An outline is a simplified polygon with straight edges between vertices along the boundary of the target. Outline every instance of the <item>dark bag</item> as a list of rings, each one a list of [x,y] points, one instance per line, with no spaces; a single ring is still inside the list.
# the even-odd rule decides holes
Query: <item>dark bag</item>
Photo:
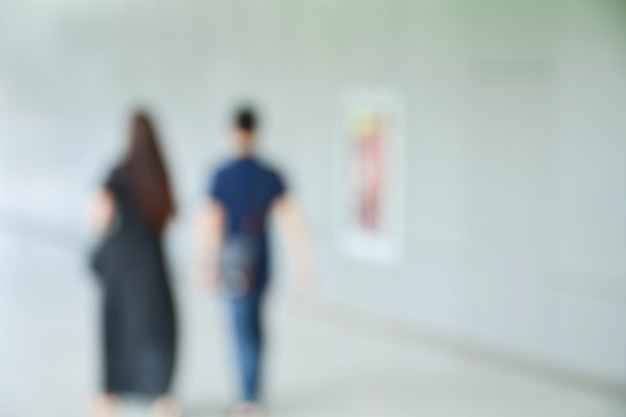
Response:
[[[226,295],[232,298],[240,298],[245,296],[253,290],[261,266],[262,252],[262,243],[260,238],[241,235],[234,235],[226,238],[221,253],[220,267],[223,285],[225,289]]]
[[[110,238],[106,238],[98,244],[92,251],[90,259],[90,265],[92,270],[99,279],[102,279],[105,273],[111,247]]]
[[[92,251],[90,258],[90,265],[92,270],[101,281],[104,277],[108,266],[111,262],[111,253],[115,243],[114,242],[116,236],[121,231],[122,223],[122,217],[119,209],[116,207],[109,232],[101,240]]]

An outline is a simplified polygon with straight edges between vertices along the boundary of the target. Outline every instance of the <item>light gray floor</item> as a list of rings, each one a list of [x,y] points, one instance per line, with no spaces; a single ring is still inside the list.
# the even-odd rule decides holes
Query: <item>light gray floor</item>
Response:
[[[321,318],[315,318],[316,304],[312,300],[275,295],[268,320],[270,327],[270,353],[268,369],[268,415],[278,417],[333,416],[386,417],[420,416],[429,417],[611,417],[626,416],[626,406],[619,399],[548,380],[534,374],[517,372],[413,343],[407,343],[393,335],[367,331],[367,326],[353,327],[326,314]],[[56,247],[46,242],[0,232],[0,417],[82,416],[84,405],[94,391],[97,379],[97,354],[98,306],[97,288],[84,269],[84,256],[70,248]],[[176,389],[189,417],[225,416],[234,391],[229,352],[228,327],[221,304],[215,297],[195,292],[181,281],[176,287],[182,324],[182,354]],[[140,416],[146,412],[141,405],[132,404],[123,410],[123,415]]]

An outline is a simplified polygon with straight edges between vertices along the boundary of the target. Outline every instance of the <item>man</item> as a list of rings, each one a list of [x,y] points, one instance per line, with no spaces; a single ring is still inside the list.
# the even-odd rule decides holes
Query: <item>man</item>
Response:
[[[196,276],[204,284],[220,284],[227,296],[231,313],[238,356],[241,385],[240,403],[235,407],[235,416],[259,416],[261,412],[261,375],[264,338],[262,315],[266,291],[270,278],[270,249],[267,222],[271,214],[285,239],[299,276],[307,284],[312,284],[314,275],[313,260],[302,212],[289,192],[281,175],[255,155],[257,120],[255,112],[250,108],[243,108],[236,112],[233,122],[235,157],[219,169],[212,180],[205,200],[200,210],[197,222],[195,241],[197,255]]]

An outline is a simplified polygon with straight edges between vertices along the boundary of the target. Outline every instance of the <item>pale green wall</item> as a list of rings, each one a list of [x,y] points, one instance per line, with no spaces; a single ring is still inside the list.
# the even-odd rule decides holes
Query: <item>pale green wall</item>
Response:
[[[626,384],[626,80],[625,8],[619,1],[475,2],[177,2],[168,4],[84,2],[32,6],[0,3],[0,210],[83,232],[76,220],[89,189],[96,183],[124,140],[126,111],[138,100],[154,107],[168,149],[184,211],[172,235],[173,251],[181,262],[187,257],[188,216],[204,185],[204,178],[223,148],[224,122],[231,105],[239,98],[251,97],[261,104],[267,118],[263,140],[266,152],[289,173],[312,221],[323,272],[321,298],[508,353],[516,354]],[[401,93],[408,117],[408,239],[405,260],[389,268],[371,267],[342,257],[334,244],[332,197],[332,165],[338,101],[350,88],[383,86]]]

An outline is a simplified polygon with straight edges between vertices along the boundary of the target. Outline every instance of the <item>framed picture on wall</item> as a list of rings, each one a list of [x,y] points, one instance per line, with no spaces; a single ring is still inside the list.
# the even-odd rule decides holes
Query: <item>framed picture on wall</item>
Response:
[[[349,92],[341,99],[338,114],[338,131],[336,143],[335,182],[335,203],[337,242],[342,253],[358,261],[387,265],[396,263],[403,254],[406,227],[405,209],[405,190],[408,179],[405,173],[405,159],[407,154],[404,110],[401,98],[391,90],[381,89],[362,89]]]

